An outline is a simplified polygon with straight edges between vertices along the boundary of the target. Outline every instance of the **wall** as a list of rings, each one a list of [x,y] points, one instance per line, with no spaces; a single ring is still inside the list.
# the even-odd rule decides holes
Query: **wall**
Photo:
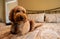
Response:
[[[60,7],[60,0],[18,0],[19,5],[20,5],[26,8],[26,9],[33,10],[46,10],[58,7]]]
[[[3,8],[4,4],[4,0],[0,0],[0,20],[4,21],[4,13],[5,15],[4,10],[4,6]]]
[[[8,17],[8,13],[6,14],[5,2],[4,0],[0,0],[0,21],[3,20],[1,21],[6,22],[6,15]],[[7,8],[10,8],[6,11],[8,11],[15,7],[16,5],[17,7],[17,3],[15,2],[10,4],[9,5],[8,3]],[[10,1],[11,1],[12,0],[10,0]],[[10,18],[8,18],[8,19],[9,19]],[[8,21],[8,20],[7,19],[7,21]]]

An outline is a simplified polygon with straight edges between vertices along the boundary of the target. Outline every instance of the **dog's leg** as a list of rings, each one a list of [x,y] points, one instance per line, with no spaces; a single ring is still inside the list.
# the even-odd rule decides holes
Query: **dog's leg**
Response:
[[[15,23],[16,24],[12,24],[11,29],[10,33],[11,31],[11,34],[18,34],[20,32],[19,29],[19,25]]]
[[[31,20],[30,23],[30,31],[33,31],[34,29],[34,21]]]
[[[42,23],[35,25],[35,23],[32,19],[30,22],[30,31],[32,31],[39,27],[41,27],[43,24]]]

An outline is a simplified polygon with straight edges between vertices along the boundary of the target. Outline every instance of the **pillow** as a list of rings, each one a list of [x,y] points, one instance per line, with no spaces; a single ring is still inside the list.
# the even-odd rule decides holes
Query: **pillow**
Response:
[[[60,21],[60,14],[56,14],[57,22],[58,24]]]
[[[53,23],[57,22],[56,15],[54,14],[45,14],[45,22],[49,22],[50,24],[50,22]]]
[[[44,13],[39,13],[41,14],[28,14],[28,19],[30,20],[34,20],[36,22],[44,22]]]

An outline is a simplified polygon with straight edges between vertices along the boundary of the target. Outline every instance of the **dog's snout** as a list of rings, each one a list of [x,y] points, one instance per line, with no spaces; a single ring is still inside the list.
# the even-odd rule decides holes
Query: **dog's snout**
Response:
[[[20,16],[21,21],[25,18],[22,16]]]

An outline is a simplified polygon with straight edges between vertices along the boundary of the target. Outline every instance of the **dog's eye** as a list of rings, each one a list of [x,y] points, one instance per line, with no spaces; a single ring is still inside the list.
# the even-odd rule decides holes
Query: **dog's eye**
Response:
[[[22,10],[23,13],[26,13],[24,12],[26,11]]]
[[[18,12],[22,12],[25,13],[25,11],[23,10],[17,10],[16,13]]]
[[[20,12],[20,10],[15,11],[18,12]]]

